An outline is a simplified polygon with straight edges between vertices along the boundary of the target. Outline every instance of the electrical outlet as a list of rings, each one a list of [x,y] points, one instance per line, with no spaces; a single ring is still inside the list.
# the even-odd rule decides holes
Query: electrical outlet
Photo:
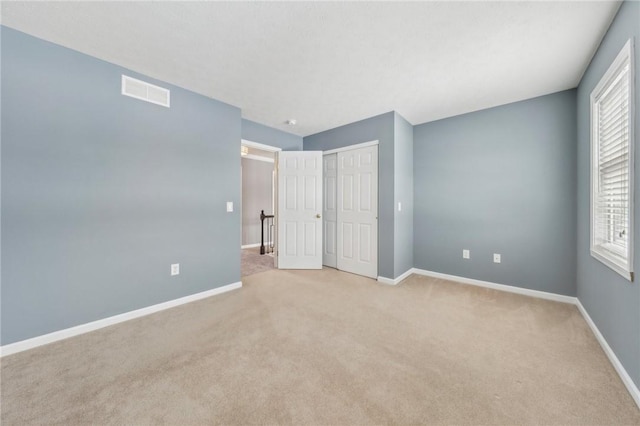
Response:
[[[402,210],[402,206],[401,202],[398,202],[398,212],[401,212]]]
[[[227,212],[233,212],[233,202],[230,201],[226,203],[226,208]]]
[[[466,259],[470,259],[470,250],[466,249],[463,249],[463,258]]]
[[[180,271],[180,267],[179,263],[175,264],[171,264],[171,276],[179,275]]]
[[[494,253],[493,256],[493,262],[496,263],[501,263],[501,254]]]

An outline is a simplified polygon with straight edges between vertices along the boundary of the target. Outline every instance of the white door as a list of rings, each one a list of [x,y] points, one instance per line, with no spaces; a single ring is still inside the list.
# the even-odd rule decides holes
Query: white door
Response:
[[[322,269],[322,152],[316,151],[304,151],[286,152],[282,151],[277,153],[278,205],[277,218],[277,263],[279,269]]]
[[[337,194],[338,203],[337,226],[337,269],[377,279],[378,229],[377,219],[378,191],[378,145],[340,152],[337,154],[338,166],[337,175],[338,179]]]
[[[323,264],[330,267],[337,268],[337,173],[337,154],[323,155],[323,234]]]

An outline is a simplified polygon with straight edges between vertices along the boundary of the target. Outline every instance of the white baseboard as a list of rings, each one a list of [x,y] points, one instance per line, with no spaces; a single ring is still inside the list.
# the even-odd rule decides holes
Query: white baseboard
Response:
[[[261,243],[254,243],[256,244],[251,244],[243,245],[242,244],[241,249],[253,248],[262,246],[261,245]],[[265,247],[266,247],[272,244],[272,242],[265,242]]]
[[[377,281],[383,284],[392,285],[396,285],[405,279],[409,276],[414,272],[414,268],[411,268],[404,273],[397,277],[398,278],[393,279],[381,276],[377,276]]]
[[[176,299],[143,308],[65,329],[13,343],[5,345],[0,347],[0,357],[10,355],[40,346],[86,333],[109,326],[154,313],[188,303],[237,289],[242,287],[242,282],[237,282],[231,284]]]
[[[575,304],[577,300],[577,297],[568,296],[552,293],[524,288],[473,279],[452,275],[445,274],[421,269],[413,268],[413,273],[420,275],[449,280],[472,285],[513,293],[549,300],[571,304]]]
[[[395,285],[398,283],[393,279],[381,276],[378,276],[377,279],[378,282],[383,284],[390,285]]]
[[[612,349],[593,321],[584,307],[578,299],[576,299],[576,305],[578,309],[591,329],[600,345],[632,397],[640,409],[640,391],[624,368]]]

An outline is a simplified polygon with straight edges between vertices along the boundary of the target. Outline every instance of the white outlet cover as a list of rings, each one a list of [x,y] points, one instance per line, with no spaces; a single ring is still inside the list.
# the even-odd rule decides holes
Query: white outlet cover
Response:
[[[233,212],[233,202],[230,201],[226,203],[226,206],[227,212]]]
[[[470,251],[467,249],[463,249],[463,258],[466,259],[470,259]]]
[[[180,267],[179,263],[177,264],[171,264],[171,276],[179,275],[180,271]]]
[[[398,210],[399,212],[402,211],[402,206],[401,202],[398,202]]]
[[[501,255],[499,254],[494,253],[493,258],[494,263],[501,263]]]

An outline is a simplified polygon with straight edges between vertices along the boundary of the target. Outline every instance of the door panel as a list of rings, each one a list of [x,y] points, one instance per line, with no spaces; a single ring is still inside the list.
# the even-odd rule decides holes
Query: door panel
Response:
[[[285,243],[283,252],[288,256],[295,256],[297,252],[297,246],[296,248],[297,238],[297,226],[296,222],[284,222],[284,236],[283,240]]]
[[[342,239],[341,252],[339,252],[340,257],[344,259],[353,260],[354,253],[353,246],[353,223],[346,222],[342,222],[341,231],[342,229]]]
[[[337,268],[337,193],[337,154],[330,154],[323,157],[323,178],[324,182],[323,187],[324,194],[323,201],[323,227],[324,231],[323,248],[323,264],[330,267]]]
[[[319,179],[315,176],[304,176],[305,190],[305,198],[304,196],[305,208],[307,210],[311,210],[319,212],[317,205],[317,201],[316,188],[318,185],[318,181]]]
[[[337,188],[337,248],[337,268],[346,271],[374,278],[377,278],[377,255],[378,251],[377,232],[378,228],[377,219],[378,193],[378,146],[371,146],[338,153]]]
[[[322,221],[320,215],[322,211],[322,152],[306,151],[286,152],[282,151],[277,153],[278,195],[278,210],[276,215],[278,240],[278,269],[322,269]]]
[[[372,232],[370,224],[359,224],[359,249],[358,251],[360,256],[359,259],[362,262],[371,262],[371,240]]]
[[[360,201],[359,207],[361,212],[372,212],[373,208],[372,204],[372,193],[371,195],[372,187],[372,177],[371,173],[362,173],[360,176],[360,186],[359,184],[360,191],[359,195]]]
[[[353,179],[353,175],[343,175],[339,177],[339,178],[342,183],[341,187],[342,191],[342,196],[340,197],[342,202],[342,211],[354,211],[353,198],[354,190]],[[340,170],[345,170],[344,168]]]

